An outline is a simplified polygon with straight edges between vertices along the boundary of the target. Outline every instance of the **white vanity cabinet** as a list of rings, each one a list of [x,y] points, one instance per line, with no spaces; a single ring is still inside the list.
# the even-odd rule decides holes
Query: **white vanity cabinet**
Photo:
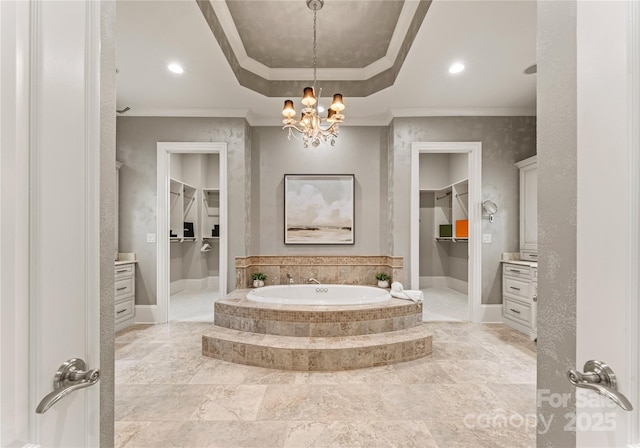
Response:
[[[537,261],[537,176],[537,157],[533,156],[516,164],[520,171],[520,189],[519,193],[520,203],[520,258],[524,260]]]
[[[114,293],[115,311],[115,332],[119,331],[133,324],[135,316],[135,262],[116,262],[115,269],[115,289]]]
[[[503,316],[505,324],[529,336],[532,340],[537,338],[537,267],[530,263],[522,262],[513,262],[515,263],[503,262],[503,269],[502,285],[503,289]]]

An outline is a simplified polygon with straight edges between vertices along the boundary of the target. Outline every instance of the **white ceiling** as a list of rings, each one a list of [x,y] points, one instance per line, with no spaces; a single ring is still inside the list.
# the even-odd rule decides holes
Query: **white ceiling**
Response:
[[[345,98],[345,125],[387,125],[393,116],[498,115],[535,115],[535,75],[526,75],[522,72],[536,61],[536,1],[476,1],[435,0],[429,9],[393,86],[364,98]],[[195,0],[159,1],[117,0],[117,108],[131,107],[125,115],[146,116],[193,116],[246,117],[252,125],[277,125],[281,123],[282,98],[269,98],[240,86],[220,47]],[[280,51],[293,54],[310,53],[310,49],[300,48],[295,35],[289,40],[281,39]],[[453,76],[447,71],[453,61],[462,61],[467,68],[461,73]],[[185,68],[184,74],[178,75],[167,71],[167,64],[177,61]],[[322,26],[322,9],[318,14],[318,28]],[[334,92],[324,92],[323,97],[328,97]],[[352,0],[325,0],[347,2]],[[298,98],[292,98],[298,107]],[[305,0],[280,0],[286,2]]]

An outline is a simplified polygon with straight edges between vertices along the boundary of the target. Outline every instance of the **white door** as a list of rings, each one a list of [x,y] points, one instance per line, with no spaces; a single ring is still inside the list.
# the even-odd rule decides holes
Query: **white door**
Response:
[[[0,74],[1,206],[0,216],[2,311],[0,318],[1,356],[1,446],[90,447],[99,445],[99,385],[83,388],[64,397],[43,414],[35,414],[39,402],[53,390],[54,375],[62,363],[72,358],[82,358],[90,369],[99,369],[100,239],[100,110],[99,79],[100,3],[91,1],[43,2],[1,1],[0,6]]]
[[[633,403],[634,411],[628,412],[591,391],[577,388],[577,403],[575,421],[571,415],[566,422],[569,430],[577,430],[577,447],[620,447],[639,442],[638,427],[640,404],[638,390],[638,197],[638,135],[640,114],[638,98],[640,49],[638,2],[577,2],[577,80],[578,148],[577,161],[578,183],[577,212],[577,370],[582,371],[586,360],[599,360],[609,365],[618,376],[618,389]],[[631,71],[630,61],[636,65]]]

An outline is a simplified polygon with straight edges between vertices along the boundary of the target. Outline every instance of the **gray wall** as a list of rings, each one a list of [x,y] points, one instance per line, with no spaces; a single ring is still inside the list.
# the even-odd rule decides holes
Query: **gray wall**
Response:
[[[538,429],[542,429],[541,420],[552,423],[549,430],[538,433],[537,447],[576,446],[575,431],[564,431],[565,414],[575,412],[575,390],[565,377],[567,366],[576,366],[576,279],[577,257],[576,240],[577,192],[577,127],[576,2],[538,2],[537,16],[538,30],[537,49],[538,53],[537,96],[538,122],[538,209],[539,297],[543,298],[538,304],[538,355],[537,388],[572,398],[568,406],[554,407],[548,402],[538,403],[539,423]]]
[[[440,141],[482,141],[482,199],[492,199],[499,208],[493,223],[483,220],[483,233],[492,233],[492,244],[484,244],[482,254],[482,303],[501,303],[501,280],[500,261],[502,252],[519,252],[519,203],[518,199],[519,177],[515,163],[536,154],[536,117],[425,117],[421,118],[395,118],[392,123],[393,145],[390,150],[393,161],[391,165],[394,181],[390,201],[393,205],[392,229],[408,229],[410,217],[410,192],[411,146],[413,142]],[[408,231],[391,231],[393,254],[410,260],[410,236]],[[410,278],[410,265],[405,263],[404,278]]]
[[[449,183],[452,184],[468,177],[469,167],[469,158],[468,154],[449,154]]]
[[[419,240],[420,244],[419,257],[419,276],[444,276],[448,275],[448,256],[445,251],[444,244],[440,244],[435,240],[434,236],[436,232],[435,225],[435,215],[434,211],[435,203],[435,197],[433,192],[420,192],[420,217]]]
[[[146,242],[146,233],[156,233],[156,201],[157,142],[226,142],[228,153],[228,270],[227,283],[231,289],[235,283],[235,257],[248,255],[247,251],[250,229],[248,216],[251,205],[250,185],[249,142],[247,133],[248,125],[244,119],[228,118],[191,118],[131,117],[122,116],[117,118],[117,160],[124,162],[120,174],[120,201],[119,246],[121,252],[135,252],[138,259],[138,267],[136,273],[136,305],[156,305],[156,244]]]
[[[146,243],[146,234],[156,232],[156,142],[161,141],[226,141],[229,149],[228,181],[229,185],[229,230],[228,285],[235,285],[234,258],[241,255],[332,254],[385,254],[405,257],[405,278],[409,278],[409,225],[410,157],[411,143],[419,141],[483,141],[483,199],[492,199],[500,208],[493,224],[483,221],[483,233],[492,233],[493,243],[483,245],[483,303],[501,303],[500,259],[502,253],[519,251],[518,224],[518,171],[514,163],[535,154],[535,117],[443,117],[394,119],[389,127],[343,127],[335,147],[304,148],[299,140],[289,140],[280,127],[249,127],[244,119],[118,117],[117,158],[124,163],[121,173],[120,226],[120,251],[137,253],[139,261],[136,282],[136,304],[156,304],[156,245]],[[283,242],[283,174],[353,173],[356,178],[356,243],[352,246],[285,246]],[[461,273],[454,276],[466,281],[466,271],[458,261],[466,260],[463,245],[453,250],[453,268]]]
[[[309,254],[388,255],[386,245],[382,244],[383,224],[386,220],[386,202],[381,201],[381,194],[386,188],[386,170],[381,168],[387,161],[388,127],[343,127],[334,147],[303,148],[302,142],[296,139],[288,140],[287,133],[278,127],[253,127],[252,132],[252,151],[254,200],[261,204],[252,209],[252,221],[257,228],[251,250],[253,255],[304,255]],[[284,244],[284,195],[283,178],[285,174],[355,174],[355,244],[338,246],[300,246]]]
[[[438,190],[446,186],[450,183],[449,178],[449,154],[440,153],[428,154],[424,153],[419,155],[419,188],[426,190]]]

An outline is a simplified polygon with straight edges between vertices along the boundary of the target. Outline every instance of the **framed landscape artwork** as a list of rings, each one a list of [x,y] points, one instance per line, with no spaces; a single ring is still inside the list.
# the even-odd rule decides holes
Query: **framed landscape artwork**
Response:
[[[284,238],[285,244],[316,244],[349,245],[354,244],[354,175],[285,175],[284,179],[285,205],[284,230]]]

